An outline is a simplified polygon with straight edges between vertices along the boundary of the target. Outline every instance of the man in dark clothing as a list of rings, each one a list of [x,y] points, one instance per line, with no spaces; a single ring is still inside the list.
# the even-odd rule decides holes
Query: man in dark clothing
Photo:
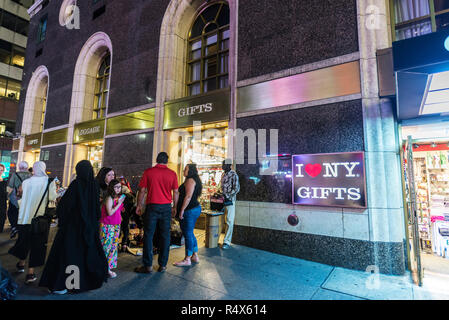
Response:
[[[143,260],[143,266],[136,268],[135,272],[148,274],[152,272],[153,252],[153,237],[157,227],[160,236],[158,260],[159,266],[158,272],[164,272],[168,261],[170,242],[170,227],[171,219],[176,213],[176,208],[178,200],[178,181],[176,173],[167,167],[168,159],[167,153],[161,152],[156,158],[157,165],[145,171],[139,185],[140,190],[137,203],[136,213],[142,216],[144,205],[144,200],[146,196],[146,207],[144,215],[144,237]],[[172,199],[174,204],[172,209]]]
[[[19,212],[19,206],[18,201],[20,197],[20,193],[22,182],[27,179],[33,175],[28,171],[28,163],[25,161],[21,161],[18,166],[18,171],[11,175],[7,186],[7,190],[9,197],[9,205],[7,214],[11,227],[10,238],[13,239],[17,235],[18,231],[17,225]]]

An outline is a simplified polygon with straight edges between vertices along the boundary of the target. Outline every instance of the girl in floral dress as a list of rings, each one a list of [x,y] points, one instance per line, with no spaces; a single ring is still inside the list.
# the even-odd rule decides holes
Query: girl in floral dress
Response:
[[[101,217],[100,222],[100,239],[108,262],[109,270],[109,277],[114,279],[117,275],[111,270],[117,268],[117,259],[118,245],[120,233],[121,213],[124,209],[124,205],[123,204],[125,197],[121,196],[121,185],[120,181],[113,179],[108,186],[106,199],[103,200]]]

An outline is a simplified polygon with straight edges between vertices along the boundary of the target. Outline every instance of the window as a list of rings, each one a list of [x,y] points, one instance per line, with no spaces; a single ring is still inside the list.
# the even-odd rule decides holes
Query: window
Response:
[[[110,60],[111,58],[109,53],[103,59],[100,66],[96,79],[94,100],[93,119],[104,118],[107,105],[108,94],[109,90],[110,65]]]
[[[2,63],[6,64],[20,68],[24,68],[25,56],[25,49],[21,47],[17,46],[5,41],[0,39],[0,63]]]
[[[9,79],[8,79],[6,91],[6,96],[11,99],[19,100],[21,85],[21,83],[17,81]]]
[[[47,30],[47,19],[48,21],[47,15],[40,20],[38,31],[38,35],[37,39],[38,43],[42,42],[45,39]]]
[[[25,49],[21,47],[14,45],[13,47],[12,54],[11,65],[19,68],[23,68],[24,67],[25,59]]]
[[[188,57],[187,56],[188,66],[187,91],[189,95],[194,95],[228,87],[229,47],[230,32],[229,31],[229,7],[224,3],[219,2],[206,7],[196,18],[190,31],[188,40],[189,44]]]
[[[20,96],[21,83],[18,81],[4,77],[0,77],[0,97],[5,97],[16,100],[19,100]]]
[[[47,93],[48,87],[46,87],[44,91],[45,92],[44,97],[42,103],[42,110],[40,122],[40,132],[43,132],[45,117],[46,108],[47,102]]]
[[[28,21],[17,16],[4,10],[0,9],[1,26],[10,30],[14,32],[16,32],[25,36],[27,36],[28,32],[28,29],[29,21]]]
[[[441,30],[449,27],[449,0],[391,0],[392,18],[394,17],[394,30],[393,34],[394,40],[400,40],[414,37]]]

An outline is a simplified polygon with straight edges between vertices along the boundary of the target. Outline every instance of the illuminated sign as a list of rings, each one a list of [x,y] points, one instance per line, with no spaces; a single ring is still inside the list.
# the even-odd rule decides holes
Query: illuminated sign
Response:
[[[199,121],[206,123],[229,120],[230,110],[230,92],[228,89],[224,89],[190,97],[169,101],[164,103],[164,129],[172,129],[192,126],[194,121]]]
[[[105,122],[104,118],[99,120],[89,121],[87,122],[76,124],[74,130],[74,143],[77,143],[98,140],[103,139],[104,135],[104,130]]]
[[[293,204],[320,206],[351,207],[356,208],[366,208],[366,187],[364,163],[364,152],[352,152],[350,153],[318,154],[296,155],[292,156],[292,166],[293,176],[292,191],[293,193],[292,198]]]

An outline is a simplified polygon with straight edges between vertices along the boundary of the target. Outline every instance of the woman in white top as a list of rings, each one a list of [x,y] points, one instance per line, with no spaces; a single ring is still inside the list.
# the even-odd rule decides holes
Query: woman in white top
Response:
[[[22,183],[22,197],[19,208],[19,216],[18,221],[19,237],[14,247],[9,250],[9,253],[17,257],[19,261],[16,266],[18,272],[24,272],[25,262],[29,254],[28,272],[25,282],[28,284],[38,280],[34,272],[34,268],[44,265],[46,253],[46,244],[48,240],[49,228],[43,234],[33,234],[31,231],[31,222],[34,216],[43,216],[47,205],[48,201],[55,201],[57,197],[56,186],[55,181],[47,176],[46,171],[46,166],[44,162],[39,161],[33,164],[33,176]],[[48,193],[46,192],[49,181]],[[42,198],[43,200],[40,206],[39,205]]]

